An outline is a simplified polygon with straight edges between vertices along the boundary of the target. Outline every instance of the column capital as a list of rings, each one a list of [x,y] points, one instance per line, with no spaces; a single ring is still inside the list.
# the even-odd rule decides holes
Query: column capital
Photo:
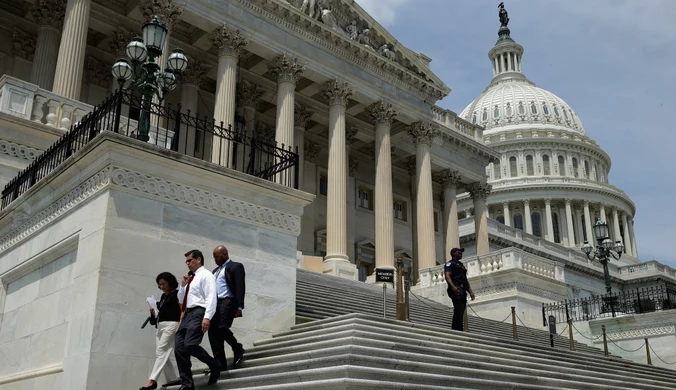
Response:
[[[219,55],[224,55],[238,57],[244,47],[248,45],[249,41],[241,35],[240,29],[231,29],[225,25],[214,30],[210,38],[213,46],[219,49]]]
[[[322,148],[321,146],[305,138],[304,143],[304,156],[305,160],[309,162],[314,163],[317,156],[317,155],[321,152]]]
[[[33,60],[35,50],[36,46],[36,36],[32,34],[17,28],[14,28],[13,33],[13,47],[14,55],[31,61]]]
[[[172,0],[142,0],[139,5],[141,12],[146,20],[150,20],[153,16],[157,16],[161,22],[165,24],[169,31],[171,31],[174,24],[184,11],[184,8],[178,5]]]
[[[369,115],[374,121],[376,125],[383,124],[391,125],[393,121],[397,114],[397,112],[390,103],[381,100],[374,103],[367,107],[367,111]]]
[[[299,127],[306,128],[308,122],[314,113],[314,112],[309,110],[307,106],[302,104],[296,103],[294,107],[294,126]]]
[[[528,199],[523,199],[524,206],[529,206],[530,204],[530,200]]]
[[[568,198],[565,199],[565,203],[567,206],[571,206],[572,204],[572,199]]]
[[[416,160],[416,156],[412,155],[414,156],[410,156],[405,159],[404,164],[405,165],[410,176],[412,177],[416,175],[416,168],[417,168],[416,164],[417,164]]]
[[[545,198],[544,200],[546,205],[550,205],[551,207],[551,203],[552,199],[550,198]]]
[[[248,82],[250,81],[243,80],[238,84],[236,92],[236,99],[240,107],[251,107],[256,108],[258,101],[264,92],[258,85]]]
[[[111,51],[115,56],[120,57],[126,57],[126,48],[131,39],[135,37],[136,34],[129,32],[121,30],[114,30],[110,37],[109,47]]]
[[[188,84],[198,86],[201,84],[205,77],[208,70],[201,61],[197,60],[191,60],[188,65],[187,69],[181,74],[181,84],[185,85]]]
[[[358,129],[355,125],[351,124],[347,124],[346,126],[345,135],[346,145],[349,145],[353,143],[357,140],[356,136],[358,133]]]
[[[452,187],[450,188],[455,188],[461,179],[461,175],[459,171],[450,169],[445,169],[437,172],[434,172],[432,176],[434,181],[440,183],[443,188]]]
[[[467,188],[471,196],[474,201],[480,200],[486,201],[492,189],[491,185],[484,182],[476,182],[469,184]]]
[[[503,204],[503,208],[507,208],[509,207],[509,203],[511,202],[508,201],[503,201],[502,204]]]
[[[354,91],[347,82],[343,82],[337,79],[335,79],[325,83],[321,90],[322,95],[328,100],[330,106],[335,105],[339,105],[346,106],[349,99],[354,93]]]
[[[589,207],[589,203],[591,203],[587,200],[584,200],[583,203],[584,207]]]
[[[348,161],[348,166],[349,176],[355,177],[354,176],[360,163],[360,162],[357,158],[352,155],[350,155]]]
[[[110,86],[111,73],[109,65],[93,57],[89,56],[86,59],[86,79],[89,83],[100,86],[106,88]]]
[[[429,121],[420,121],[412,124],[407,128],[407,132],[412,139],[415,145],[422,144],[431,145],[434,140],[439,134],[439,129],[437,125]]]
[[[285,54],[276,57],[268,63],[268,69],[272,75],[276,77],[278,83],[292,83],[295,85],[300,77],[301,73],[305,71],[305,66],[299,63],[297,58],[291,58]]]
[[[46,26],[53,27],[61,31],[64,19],[66,7],[66,0],[37,0],[31,8],[31,13],[37,23],[41,26]]]

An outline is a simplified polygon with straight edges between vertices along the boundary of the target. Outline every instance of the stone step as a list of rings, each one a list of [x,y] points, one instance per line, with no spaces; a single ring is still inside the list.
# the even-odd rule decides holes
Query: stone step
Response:
[[[543,376],[560,379],[568,379],[598,384],[616,384],[621,387],[625,381],[631,381],[637,389],[671,388],[672,380],[665,380],[661,381],[646,375],[640,377],[632,376],[622,371],[594,368],[594,375],[590,377],[590,365],[582,363],[557,364],[558,370],[554,371],[551,364],[542,363],[538,360],[531,362],[524,360],[519,361],[517,366],[512,359],[490,356],[483,356],[470,353],[437,349],[429,352],[433,353],[417,353],[352,344],[316,349],[311,351],[250,360],[241,364],[243,368],[262,366],[268,367],[282,360],[286,362],[321,359],[327,356],[345,355],[366,356],[391,359],[406,362],[416,362],[455,367],[461,367],[473,370],[484,370],[491,373],[497,373],[506,372],[510,373]],[[404,369],[404,365],[400,365],[398,369]],[[377,367],[373,363],[368,367]],[[477,375],[480,371],[474,371]]]

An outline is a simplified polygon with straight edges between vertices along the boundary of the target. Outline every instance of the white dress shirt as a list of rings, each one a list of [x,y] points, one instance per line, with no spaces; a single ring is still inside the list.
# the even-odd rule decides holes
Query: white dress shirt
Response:
[[[191,283],[190,282],[186,305],[186,309],[197,307],[201,307],[205,308],[204,318],[211,320],[216,310],[217,299],[216,296],[216,280],[212,273],[202,266],[195,271],[195,275]],[[182,305],[185,294],[186,286],[180,286],[178,292],[178,300]]]

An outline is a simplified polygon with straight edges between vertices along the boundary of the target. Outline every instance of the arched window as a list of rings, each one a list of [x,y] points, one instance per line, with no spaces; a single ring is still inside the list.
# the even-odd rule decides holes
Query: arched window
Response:
[[[559,111],[557,106],[555,104],[553,108],[554,112],[554,113],[556,117],[560,117],[560,111]]]
[[[581,216],[582,228],[583,237],[583,241],[588,241],[587,234],[586,224],[586,220],[585,220],[584,216]]]
[[[545,176],[549,176],[551,174],[550,159],[548,155],[543,155],[542,159],[543,161],[543,172]]]
[[[566,109],[564,107],[563,109],[563,113],[566,120],[569,120],[568,114]]]
[[[533,115],[537,115],[537,107],[535,103],[536,102],[531,102],[531,112]]]
[[[537,236],[538,237],[542,237],[541,217],[539,213],[532,213],[531,215],[531,219],[533,235]]]
[[[493,163],[493,167],[494,179],[496,180],[501,179],[501,165],[499,160],[497,160]]]
[[[513,110],[510,103],[506,103],[506,115],[507,117],[511,117],[513,113]]]
[[[472,123],[475,124],[477,123],[477,115],[475,111],[472,116]]]
[[[519,101],[518,104],[518,113],[521,115],[525,115],[525,109],[524,105],[522,101]]]
[[[544,104],[543,105],[543,112],[545,115],[549,115],[550,113],[548,105],[546,103]]]
[[[532,155],[528,155],[526,158],[527,174],[529,176],[533,176],[534,174],[534,166],[533,157]]]
[[[572,159],[573,173],[574,177],[579,177],[579,173],[578,162],[576,158],[574,158]]]
[[[513,224],[514,228],[518,229],[523,230],[523,219],[522,215],[518,214],[515,214],[513,217]]]
[[[496,219],[499,223],[504,224],[505,220],[503,215],[498,215]]]
[[[484,122],[488,120],[488,113],[486,108],[484,108],[482,112],[482,121],[484,121]]]
[[[552,213],[552,220],[553,230],[554,242],[557,243],[561,243],[561,239],[559,227],[559,223],[558,214],[554,213]]]
[[[585,178],[588,179],[590,178],[589,164],[588,161],[585,160],[584,163],[585,174]]]
[[[516,157],[510,157],[509,161],[510,167],[510,177],[517,177],[518,173],[517,166],[517,161]]]
[[[566,171],[565,160],[563,156],[558,156],[558,160],[559,174],[561,176],[566,176]]]
[[[500,116],[500,110],[498,106],[496,104],[494,107],[493,113],[493,117],[494,119],[498,119]]]

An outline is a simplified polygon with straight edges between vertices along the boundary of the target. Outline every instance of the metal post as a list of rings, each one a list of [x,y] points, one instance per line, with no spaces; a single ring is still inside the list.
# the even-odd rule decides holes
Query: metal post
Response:
[[[543,327],[546,327],[547,325],[545,310],[545,303],[542,303],[542,313],[543,323]]]
[[[550,344],[553,349],[554,346],[554,335],[557,334],[556,325],[556,319],[553,315],[549,315],[548,320],[549,326],[550,340]]]
[[[123,100],[123,91],[124,91],[123,87],[125,80],[121,78],[118,82],[119,87],[117,91],[117,97],[115,114],[113,132],[118,133],[120,124],[121,115],[121,111]]]
[[[605,357],[609,357],[608,347],[607,343],[606,326],[604,325],[601,326],[603,335],[604,354]]]
[[[467,307],[466,305],[463,317],[463,328],[464,332],[468,332],[468,312]]]
[[[409,302],[410,304],[409,297],[410,286],[409,282],[405,282],[405,308],[406,306],[405,315],[405,320],[408,321],[410,320],[410,307]]]
[[[517,327],[516,321],[516,317],[515,308],[513,305],[511,308],[512,321],[513,335],[513,339],[516,341],[518,341]]]
[[[383,318],[386,318],[386,291],[387,287],[386,283],[383,283]]]
[[[396,260],[396,270],[397,274],[396,287],[396,295],[397,299],[396,306],[396,316],[397,320],[405,320],[405,304],[403,300],[403,261],[400,255]]]
[[[645,338],[646,353],[647,357],[647,363],[648,365],[652,365],[649,343],[648,338]]]
[[[570,349],[571,351],[575,351],[574,341],[573,336],[573,330],[572,319],[568,318],[569,337]]]

